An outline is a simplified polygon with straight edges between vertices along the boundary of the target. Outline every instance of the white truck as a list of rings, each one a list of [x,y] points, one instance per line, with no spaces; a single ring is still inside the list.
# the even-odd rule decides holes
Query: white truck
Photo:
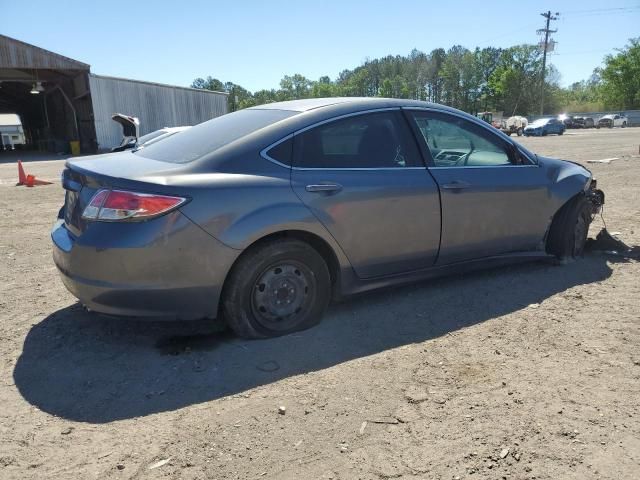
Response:
[[[522,136],[524,131],[528,124],[527,118],[520,116],[512,116],[507,119],[502,121],[501,130],[509,136],[513,133],[517,133],[517,136]]]
[[[520,116],[512,116],[506,119],[503,116],[503,112],[479,112],[476,116],[482,120],[490,124],[494,127],[502,131],[509,136],[513,133],[515,133],[519,136],[523,135],[524,130],[528,124],[528,120],[524,117]]]

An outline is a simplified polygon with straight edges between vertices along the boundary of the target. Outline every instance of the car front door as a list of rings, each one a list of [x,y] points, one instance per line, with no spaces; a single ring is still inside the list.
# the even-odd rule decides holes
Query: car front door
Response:
[[[388,109],[336,118],[294,134],[294,159],[291,176],[292,188],[301,200],[339,243],[359,277],[367,278],[409,271],[432,266],[437,256],[440,239],[440,204],[437,184],[427,170],[408,125],[399,109]]]
[[[550,119],[547,124],[549,133],[554,134],[559,134],[560,132],[560,123],[558,120],[554,119]]]
[[[442,229],[441,246],[437,264],[441,265],[513,252],[528,251],[539,249],[549,222],[549,206],[548,181],[542,168],[522,154],[514,145],[491,130],[455,114],[431,110],[406,110],[407,114],[429,162],[429,169],[439,185],[442,205]]]

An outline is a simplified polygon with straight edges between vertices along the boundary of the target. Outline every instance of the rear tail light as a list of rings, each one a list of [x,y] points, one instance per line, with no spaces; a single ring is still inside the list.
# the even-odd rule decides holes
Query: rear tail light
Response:
[[[82,217],[89,220],[95,220],[114,221],[132,219],[145,219],[161,215],[170,211],[176,208],[185,202],[186,198],[161,195],[140,193],[117,190],[99,190],[93,197],[90,202],[84,210]]]

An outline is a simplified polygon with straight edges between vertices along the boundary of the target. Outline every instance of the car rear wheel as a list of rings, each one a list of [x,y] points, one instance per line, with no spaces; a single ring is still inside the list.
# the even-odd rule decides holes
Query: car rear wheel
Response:
[[[516,132],[517,136],[522,136],[523,134],[523,130],[522,128],[518,128]]]
[[[561,259],[566,258],[575,258],[583,255],[589,228],[592,218],[591,214],[592,208],[591,204],[584,195],[580,194],[565,204],[555,215],[552,222],[547,240],[547,252]]]
[[[237,335],[246,338],[262,338],[279,336],[311,327],[319,322],[330,300],[331,282],[327,264],[316,250],[304,242],[293,239],[280,239],[257,246],[246,252],[232,270],[223,290],[222,311],[224,319]]]
[[[627,122],[623,122],[622,124],[622,128],[626,128],[627,124]]]

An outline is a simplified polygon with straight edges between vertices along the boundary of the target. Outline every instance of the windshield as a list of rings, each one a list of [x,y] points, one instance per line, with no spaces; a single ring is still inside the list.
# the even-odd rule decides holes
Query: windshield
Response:
[[[535,126],[541,126],[546,124],[547,122],[548,124],[549,119],[539,119],[537,120],[536,120],[530,125]]]
[[[240,138],[279,121],[299,113],[294,111],[267,109],[247,109],[224,115],[195,126],[183,132],[179,135],[173,135],[160,142],[155,142],[134,153],[151,159],[174,163],[188,163],[209,154],[222,147]]]

